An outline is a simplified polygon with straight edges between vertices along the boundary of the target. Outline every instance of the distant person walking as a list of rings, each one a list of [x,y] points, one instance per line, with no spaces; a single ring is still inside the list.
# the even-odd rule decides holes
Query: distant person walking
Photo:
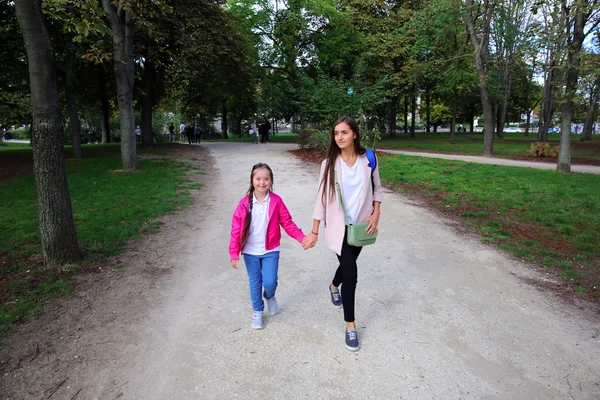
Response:
[[[240,253],[242,253],[248,275],[253,312],[252,323],[252,329],[263,329],[263,312],[264,308],[263,295],[266,300],[270,315],[278,312],[278,305],[275,295],[278,282],[278,270],[280,254],[280,241],[281,237],[280,226],[291,237],[301,243],[306,238],[301,229],[294,223],[290,214],[281,197],[272,192],[273,178],[272,170],[267,164],[259,163],[252,167],[250,179],[250,186],[246,194],[240,201],[233,214],[229,248],[231,266],[236,269]]]
[[[189,125],[186,129],[186,135],[188,140],[188,144],[192,144],[194,140],[195,136],[194,137],[195,127],[194,125]]]
[[[354,314],[355,296],[358,272],[357,260],[362,248],[350,245],[347,240],[348,232],[346,220],[351,224],[364,221],[369,222],[366,231],[369,235],[377,231],[379,222],[382,193],[379,172],[376,164],[372,167],[365,150],[361,146],[358,126],[352,118],[345,116],[336,121],[332,130],[327,159],[321,163],[319,186],[313,214],[313,229],[304,241],[310,246],[315,246],[321,221],[325,222],[324,232],[326,246],[337,255],[339,265],[329,286],[329,292],[332,304],[337,308],[343,307],[346,324],[345,345],[348,350],[355,351],[359,349],[359,344]],[[373,153],[373,162],[376,163],[376,157]]]
[[[173,124],[174,123],[171,123],[168,129],[170,137],[169,140],[170,143],[173,143],[175,139],[175,128]]]
[[[182,143],[184,142],[184,138],[186,127],[186,125],[182,122],[179,127],[180,132],[180,136],[179,140],[181,144]]]
[[[138,143],[141,142],[141,129],[139,125],[137,125],[135,131],[136,140]]]
[[[252,143],[254,144],[258,144],[258,128],[257,130],[256,120],[253,120],[253,122],[250,127],[252,139]]]
[[[200,126],[196,124],[194,132],[195,139],[195,143],[201,143],[202,134],[203,132]]]

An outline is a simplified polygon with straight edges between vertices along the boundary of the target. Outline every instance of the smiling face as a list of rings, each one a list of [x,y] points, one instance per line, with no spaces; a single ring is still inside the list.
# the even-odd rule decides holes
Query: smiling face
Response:
[[[271,172],[266,168],[258,168],[253,171],[252,184],[254,188],[256,194],[263,196],[267,194],[270,190],[272,183],[272,179]]]
[[[349,150],[354,148],[354,139],[356,138],[356,134],[352,130],[346,122],[342,122],[334,127],[334,139],[336,143],[341,150]]]

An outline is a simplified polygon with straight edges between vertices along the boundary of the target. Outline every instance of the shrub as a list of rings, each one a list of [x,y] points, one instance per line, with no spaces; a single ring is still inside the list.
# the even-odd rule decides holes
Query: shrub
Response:
[[[328,150],[330,142],[330,133],[320,132],[313,129],[305,128],[300,131],[299,144],[301,148],[313,148],[324,152]]]
[[[552,146],[548,143],[542,142],[533,142],[530,148],[529,153],[536,157],[557,157],[559,150],[559,146]]]

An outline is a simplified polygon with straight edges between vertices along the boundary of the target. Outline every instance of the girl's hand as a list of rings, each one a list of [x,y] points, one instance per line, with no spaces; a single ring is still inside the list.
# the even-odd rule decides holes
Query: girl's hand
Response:
[[[232,260],[230,261],[233,268],[236,269],[237,269],[237,264],[238,260]]]
[[[305,236],[305,237],[302,242],[303,249],[306,250],[310,248],[314,247],[318,239],[318,237],[312,233],[308,234],[310,235]]]
[[[374,213],[368,218],[367,218],[365,222],[369,222],[369,225],[368,225],[366,230],[369,235],[371,235],[375,233],[378,229],[379,215]]]

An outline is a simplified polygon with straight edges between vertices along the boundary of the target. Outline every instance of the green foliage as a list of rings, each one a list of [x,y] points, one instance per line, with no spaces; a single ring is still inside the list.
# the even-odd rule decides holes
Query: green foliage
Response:
[[[434,104],[431,108],[431,123],[435,125],[440,125],[451,120],[452,116],[452,113],[449,107],[443,104]]]
[[[300,136],[298,142],[301,148],[311,148],[316,149],[322,152],[326,152],[328,149],[331,141],[331,137],[330,133],[319,131],[312,129],[306,128],[301,130]]]

